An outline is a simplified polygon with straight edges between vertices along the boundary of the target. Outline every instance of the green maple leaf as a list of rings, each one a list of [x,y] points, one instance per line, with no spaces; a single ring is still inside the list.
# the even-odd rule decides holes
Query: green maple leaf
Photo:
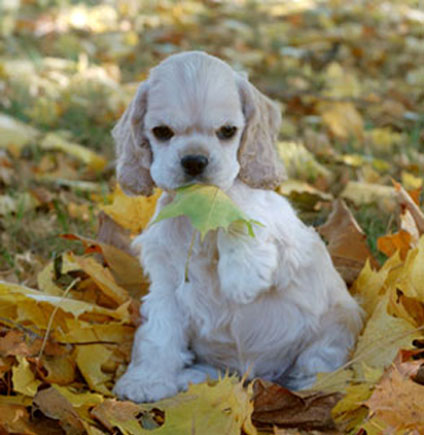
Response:
[[[159,222],[165,219],[181,216],[185,216],[189,218],[193,227],[200,232],[202,241],[209,231],[221,228],[227,230],[232,223],[237,222],[243,223],[246,227],[249,235],[254,237],[253,224],[261,225],[260,223],[247,217],[225,193],[216,186],[195,184],[179,188],[173,201],[162,209],[153,223]]]

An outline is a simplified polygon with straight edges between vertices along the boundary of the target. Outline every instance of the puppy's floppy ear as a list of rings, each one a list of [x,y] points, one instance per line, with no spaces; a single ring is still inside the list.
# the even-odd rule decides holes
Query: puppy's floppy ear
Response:
[[[237,73],[236,80],[239,88],[246,125],[241,140],[238,157],[241,169],[239,175],[240,179],[251,187],[266,189],[275,189],[286,177],[284,166],[278,155],[275,145],[281,123],[281,114],[278,105],[260,92],[250,83],[245,76]]]
[[[116,166],[118,181],[125,193],[129,195],[144,195],[149,196],[153,193],[154,183],[150,174],[150,167],[152,159],[152,155],[149,142],[144,133],[144,118],[147,108],[148,83],[147,81],[140,84],[135,96],[126,110],[113,129],[112,134],[116,144],[117,163]]]

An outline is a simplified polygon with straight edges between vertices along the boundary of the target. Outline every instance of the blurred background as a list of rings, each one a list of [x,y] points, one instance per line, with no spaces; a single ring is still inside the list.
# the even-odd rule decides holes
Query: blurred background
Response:
[[[131,99],[138,83],[146,78],[150,68],[172,53],[188,50],[204,50],[225,60],[236,69],[248,72],[251,81],[263,92],[281,103],[284,118],[278,148],[291,176],[278,190],[290,198],[304,220],[313,226],[322,223],[330,212],[333,198],[344,197],[366,234],[369,246],[376,255],[376,241],[379,236],[396,229],[396,209],[391,178],[401,181],[406,189],[420,193],[424,161],[424,2],[419,0],[387,1],[329,1],[309,0],[287,1],[175,1],[111,0],[82,2],[61,0],[0,0],[0,279],[35,285],[36,275],[47,261],[74,244],[57,236],[62,233],[75,233],[95,238],[100,208],[113,200],[115,182],[113,166],[114,153],[110,130]]]

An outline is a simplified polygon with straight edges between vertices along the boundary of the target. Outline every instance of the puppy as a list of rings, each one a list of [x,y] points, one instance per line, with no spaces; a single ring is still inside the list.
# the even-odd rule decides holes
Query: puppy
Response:
[[[151,281],[150,293],[144,297],[141,311],[143,323],[136,333],[130,366],[115,386],[115,393],[121,398],[140,402],[155,401],[175,394],[192,383],[198,383],[227,370],[280,383],[292,389],[302,389],[313,384],[317,372],[332,371],[344,363],[362,325],[361,310],[335,269],[324,244],[314,230],[301,222],[287,201],[272,190],[284,179],[284,169],[273,146],[282,120],[277,105],[261,93],[243,76],[235,72],[223,61],[201,52],[186,52],[169,57],[150,72],[148,79],[140,85],[134,99],[112,132],[117,146],[117,174],[120,185],[129,195],[150,195],[156,185],[164,191],[157,205],[156,214],[173,199],[176,188],[193,183],[214,185],[225,191],[245,214],[264,225],[255,227],[255,238],[250,237],[236,224],[227,232],[221,229],[209,232],[202,243],[196,235],[186,281],[185,264],[194,229],[186,217],[168,219],[150,226],[134,241],[141,250],[141,262]]]

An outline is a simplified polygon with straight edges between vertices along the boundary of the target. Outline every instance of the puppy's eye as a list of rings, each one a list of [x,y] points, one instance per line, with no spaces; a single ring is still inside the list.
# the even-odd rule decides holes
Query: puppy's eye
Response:
[[[226,126],[222,126],[216,133],[219,139],[223,140],[227,140],[233,137],[237,131],[237,128],[238,127],[225,125]]]
[[[152,131],[154,135],[158,140],[163,141],[167,141],[171,139],[174,135],[174,133],[169,127],[165,126],[157,126],[152,129]]]

